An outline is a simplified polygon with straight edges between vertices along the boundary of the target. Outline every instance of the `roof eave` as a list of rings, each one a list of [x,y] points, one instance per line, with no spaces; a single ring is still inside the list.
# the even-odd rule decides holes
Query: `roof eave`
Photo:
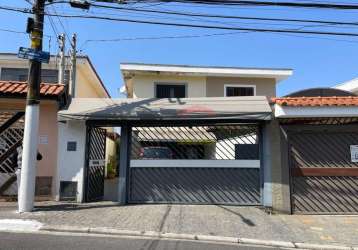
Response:
[[[286,79],[293,74],[293,70],[285,69],[247,69],[241,68],[234,69],[204,68],[194,68],[190,69],[184,68],[171,69],[155,68],[150,69],[148,68],[141,68],[129,67],[121,64],[121,72],[124,77],[134,75],[166,75],[187,76],[191,76],[206,77],[210,76],[215,77],[239,77],[266,78],[270,78],[274,79],[278,82]]]

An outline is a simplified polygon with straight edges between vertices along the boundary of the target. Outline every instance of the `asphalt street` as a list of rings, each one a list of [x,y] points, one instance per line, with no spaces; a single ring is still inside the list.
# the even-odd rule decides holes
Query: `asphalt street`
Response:
[[[249,246],[242,246],[234,244],[220,244],[200,242],[183,241],[173,240],[140,239],[136,238],[120,238],[92,236],[76,236],[52,234],[40,234],[18,233],[6,233],[0,232],[0,249],[12,250],[13,249],[34,249],[38,250],[47,249],[55,250],[84,249],[101,249],[132,250],[186,250],[190,249],[197,250],[259,250],[276,249],[278,248],[273,248]]]

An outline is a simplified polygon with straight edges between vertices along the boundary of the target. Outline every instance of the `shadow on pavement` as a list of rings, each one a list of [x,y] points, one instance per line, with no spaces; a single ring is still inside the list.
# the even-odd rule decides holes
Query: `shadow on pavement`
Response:
[[[256,224],[251,220],[246,218],[241,214],[226,207],[220,205],[216,205],[219,207],[225,210],[226,211],[227,211],[240,217],[240,218],[243,222],[249,226],[256,226]]]
[[[35,205],[34,212],[59,211],[69,211],[84,210],[100,208],[116,207],[120,205],[118,204],[108,204],[92,205],[87,203],[86,205],[69,203],[67,204],[61,203],[63,204],[52,204],[36,206]]]

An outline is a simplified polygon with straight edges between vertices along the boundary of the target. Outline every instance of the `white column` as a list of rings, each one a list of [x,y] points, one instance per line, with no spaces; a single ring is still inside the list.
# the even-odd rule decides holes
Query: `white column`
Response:
[[[36,160],[38,144],[38,140],[37,135],[38,135],[39,119],[39,105],[35,104],[26,106],[25,123],[23,143],[22,161],[21,174],[21,179],[20,188],[18,191],[18,206],[19,212],[30,212],[33,210],[35,193],[36,169]]]

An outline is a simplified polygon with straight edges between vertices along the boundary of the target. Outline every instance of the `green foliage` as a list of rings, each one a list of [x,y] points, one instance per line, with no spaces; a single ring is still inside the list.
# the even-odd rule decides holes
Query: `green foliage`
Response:
[[[116,176],[117,172],[117,167],[116,169],[117,163],[117,157],[112,155],[110,155],[108,160],[107,167],[107,177],[110,178],[114,178]]]

